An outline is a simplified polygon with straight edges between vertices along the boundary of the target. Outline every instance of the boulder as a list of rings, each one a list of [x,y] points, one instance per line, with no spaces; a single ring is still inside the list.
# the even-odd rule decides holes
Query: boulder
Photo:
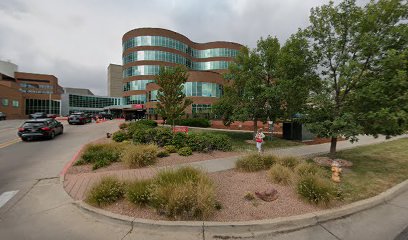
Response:
[[[264,201],[269,202],[276,200],[278,197],[278,192],[277,190],[273,188],[270,188],[262,192],[255,192],[255,195],[259,198]]]

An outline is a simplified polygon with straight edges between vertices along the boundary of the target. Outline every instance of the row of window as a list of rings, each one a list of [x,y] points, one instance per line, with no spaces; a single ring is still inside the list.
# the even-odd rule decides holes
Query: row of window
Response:
[[[155,75],[159,74],[160,69],[160,65],[142,65],[138,66],[134,66],[127,68],[123,70],[123,77],[125,78],[133,76],[146,75]],[[212,61],[208,62],[193,62],[192,67],[191,69],[196,70],[211,70],[228,69],[229,63],[230,62],[222,61]]]
[[[205,70],[224,69],[228,69],[229,62],[223,61],[196,62],[193,62],[189,59],[177,54],[168,52],[160,51],[136,51],[138,52],[133,52],[123,57],[123,64],[126,64],[130,62],[145,60],[151,60],[169,62],[184,65],[191,69],[196,70]]]
[[[2,101],[1,102],[2,106],[6,107],[9,106],[9,99],[4,98],[0,100]],[[19,106],[19,101],[17,100],[13,100],[11,101],[12,103],[12,107],[18,108]]]
[[[37,112],[43,112],[53,114],[60,114],[60,101],[51,100],[33,99],[26,99],[26,107],[25,111],[26,111],[25,115],[31,114]]]
[[[154,82],[154,80],[138,80],[134,81],[128,82],[124,84],[123,85],[123,91],[140,90],[144,90],[146,89],[146,85],[151,82]]]
[[[192,113],[211,113],[212,105],[210,104],[192,104]]]
[[[192,96],[203,97],[215,97],[220,98],[223,92],[223,88],[221,84],[202,82],[188,82],[184,84],[183,89],[184,94],[188,97]],[[143,104],[147,101],[154,102],[158,101],[157,96],[159,90],[152,90],[145,95],[141,94],[142,95],[133,95],[129,97],[126,97],[127,104]]]
[[[123,51],[130,48],[134,47],[143,46],[157,46],[170,48],[174,49],[190,54],[192,57],[197,58],[222,57],[234,57],[238,54],[238,50],[226,48],[217,48],[201,50],[197,50],[192,48],[186,44],[177,40],[171,38],[159,36],[139,36],[130,39],[123,43]]]
[[[39,90],[24,89],[20,88],[19,91],[25,93],[40,94],[53,94],[53,91]]]
[[[36,84],[20,83],[20,85],[19,83],[20,87],[27,88],[33,88],[48,89],[53,89],[53,86],[52,85]]]
[[[74,95],[70,94],[69,97],[69,105],[70,107],[91,108],[103,108],[108,106],[117,105],[122,105],[122,101],[121,98],[108,97],[90,96]]]

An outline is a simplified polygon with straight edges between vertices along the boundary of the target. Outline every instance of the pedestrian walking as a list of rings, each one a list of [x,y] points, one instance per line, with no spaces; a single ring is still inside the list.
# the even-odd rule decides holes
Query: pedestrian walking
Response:
[[[258,153],[261,153],[262,149],[263,140],[265,137],[264,132],[263,134],[263,129],[261,128],[259,128],[256,135],[255,134],[256,146],[258,150]]]

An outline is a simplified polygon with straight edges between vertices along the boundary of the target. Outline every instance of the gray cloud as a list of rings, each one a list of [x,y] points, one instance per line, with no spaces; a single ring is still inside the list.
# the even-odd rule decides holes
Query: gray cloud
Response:
[[[307,26],[310,8],[327,3],[325,0],[251,0],[226,0],[222,1],[212,0],[201,1],[197,0],[159,0],[143,1],[127,0],[121,1],[73,0],[69,1],[55,0],[41,0],[37,1],[21,0],[1,0],[0,5],[0,60],[10,60],[18,65],[20,71],[52,74],[58,77],[61,85],[69,87],[78,87],[89,88],[97,94],[106,94],[106,70],[109,63],[121,64],[121,39],[124,33],[132,29],[142,27],[157,27],[166,28],[181,33],[196,42],[202,42],[222,40],[236,42],[253,47],[261,36],[265,37],[269,35],[276,36],[283,42],[299,28]]]

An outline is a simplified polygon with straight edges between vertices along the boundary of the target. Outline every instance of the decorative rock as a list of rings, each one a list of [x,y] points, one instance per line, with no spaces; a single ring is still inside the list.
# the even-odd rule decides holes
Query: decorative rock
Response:
[[[276,189],[272,188],[269,189],[262,192],[255,192],[255,195],[259,198],[264,201],[269,202],[276,200],[278,197],[278,191]]]
[[[337,162],[340,166],[341,167],[352,167],[353,165],[353,163],[349,161],[341,159],[333,159],[335,160],[328,158],[330,157],[316,157],[312,159],[314,162],[321,166],[326,166],[331,167],[333,163],[333,161]]]

